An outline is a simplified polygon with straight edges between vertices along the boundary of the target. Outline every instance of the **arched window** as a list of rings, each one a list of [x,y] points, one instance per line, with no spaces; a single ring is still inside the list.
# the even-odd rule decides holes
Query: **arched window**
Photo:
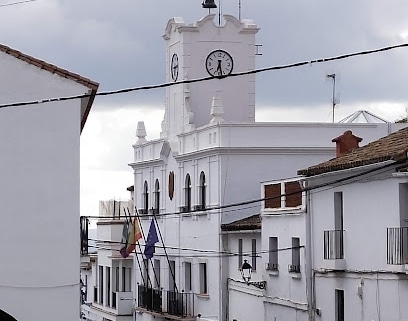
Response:
[[[199,193],[199,204],[198,209],[201,210],[205,210],[206,206],[206,190],[205,175],[203,171],[200,174]]]
[[[0,311],[0,320],[3,321],[18,321],[15,318],[5,312],[1,310]]]
[[[155,182],[154,199],[154,214],[159,214],[160,206],[160,188],[159,181],[157,178]]]
[[[185,184],[185,188],[184,186],[185,192],[185,204],[183,212],[190,212],[191,210],[191,182],[190,175],[188,174],[186,175]]]
[[[148,185],[147,181],[145,181],[144,184],[143,192],[142,196],[143,202],[143,207],[141,215],[142,214],[147,214],[148,212],[149,202]]]

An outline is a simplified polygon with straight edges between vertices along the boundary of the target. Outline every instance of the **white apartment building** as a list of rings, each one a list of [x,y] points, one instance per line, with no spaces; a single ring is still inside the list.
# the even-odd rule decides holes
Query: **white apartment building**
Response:
[[[99,218],[96,224],[97,228],[96,239],[86,238],[87,244],[91,241],[95,241],[96,253],[83,256],[84,260],[88,262],[81,270],[81,279],[86,289],[86,296],[84,302],[82,302],[82,319],[90,321],[130,321],[134,320],[134,297],[135,287],[133,265],[133,254],[126,258],[122,257],[120,253],[123,230],[124,225],[128,216],[133,214],[133,205],[132,201],[124,201],[110,200],[99,202]]]
[[[337,145],[337,157],[326,162],[299,171],[299,174],[306,175],[306,186],[309,190],[308,207],[308,248],[310,248],[308,262],[314,268],[310,271],[312,308],[311,320],[331,321],[358,320],[363,321],[380,320],[395,321],[408,320],[408,308],[405,304],[408,298],[407,252],[408,228],[408,178],[407,173],[408,129],[404,128],[385,137],[359,148],[358,143],[365,136],[358,137],[351,132],[346,132],[334,140]]]
[[[78,236],[80,225],[79,217],[80,167],[80,135],[85,123],[98,87],[97,83],[73,73],[0,44],[0,138],[0,147],[2,154],[0,161],[0,196],[2,207],[0,230],[0,314],[2,320],[36,320],[49,321],[56,320],[67,321],[78,320],[80,311],[79,297],[80,289],[79,275],[80,257],[78,251],[80,244]],[[10,105],[10,104],[41,101],[45,99],[84,95],[84,98],[27,105]]]

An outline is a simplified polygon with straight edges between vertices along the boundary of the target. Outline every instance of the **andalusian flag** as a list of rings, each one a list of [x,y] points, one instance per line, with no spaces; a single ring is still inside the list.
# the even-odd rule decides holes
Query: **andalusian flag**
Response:
[[[127,258],[130,254],[135,249],[136,243],[142,236],[142,235],[138,219],[134,217],[133,222],[131,219],[126,221],[123,228],[122,236],[122,240],[121,242],[122,246],[120,250],[120,252],[123,258]]]

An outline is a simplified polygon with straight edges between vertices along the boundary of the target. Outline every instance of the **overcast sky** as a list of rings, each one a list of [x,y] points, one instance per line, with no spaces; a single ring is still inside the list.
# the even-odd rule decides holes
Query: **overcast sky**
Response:
[[[165,79],[165,43],[161,37],[169,19],[176,16],[183,17],[186,23],[192,23],[208,13],[201,6],[201,0],[40,0],[9,6],[4,5],[19,0],[0,0],[0,43],[99,82],[101,91],[163,83]],[[400,0],[342,0],[241,0],[242,18],[252,19],[258,25],[257,44],[261,44],[262,55],[257,57],[257,68],[266,67],[374,49],[408,42],[408,2]],[[405,117],[408,104],[408,47],[386,52],[304,67],[262,73],[257,76],[257,121],[304,121],[331,122],[332,83],[324,76],[329,73],[337,73],[336,97],[341,101],[336,110],[336,120],[363,108],[391,121]],[[134,140],[137,121],[145,120],[148,139],[158,138],[160,126],[164,111],[164,89],[96,98],[81,138],[81,214],[86,215],[97,215],[98,199],[123,198],[127,196],[126,187],[132,184],[132,170],[126,165],[132,161],[132,144]],[[222,0],[222,13],[238,15],[238,0]]]

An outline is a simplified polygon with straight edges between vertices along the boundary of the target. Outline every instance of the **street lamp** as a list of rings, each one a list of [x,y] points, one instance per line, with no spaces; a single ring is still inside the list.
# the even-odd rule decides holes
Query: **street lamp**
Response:
[[[246,261],[248,260],[244,260],[244,262],[242,266],[241,267],[241,274],[243,279],[247,285],[252,285],[260,289],[265,289],[266,285],[266,281],[249,281],[251,280],[252,270],[252,266]]]

